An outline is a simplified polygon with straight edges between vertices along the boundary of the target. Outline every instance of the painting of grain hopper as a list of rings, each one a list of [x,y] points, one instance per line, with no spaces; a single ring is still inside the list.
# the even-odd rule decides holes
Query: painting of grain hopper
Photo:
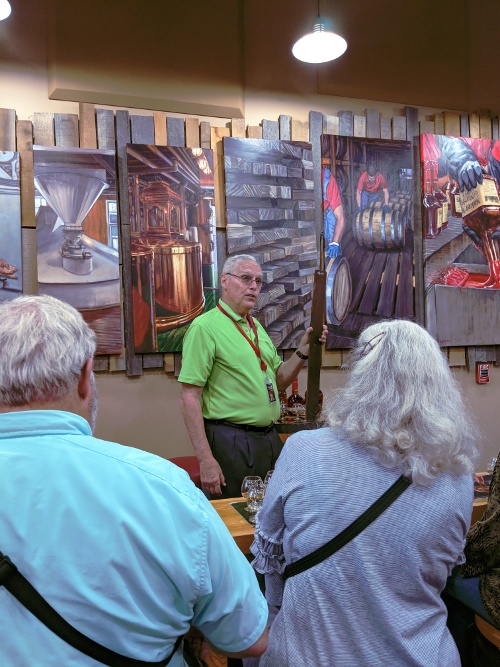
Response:
[[[321,135],[322,171],[324,264],[327,275],[326,316],[328,327],[327,349],[351,348],[360,332],[370,324],[388,318],[403,318],[414,319],[413,212],[413,159],[412,143],[405,141],[370,139]]]
[[[218,281],[216,259],[216,249],[213,162],[213,152],[207,149],[128,144],[127,155],[131,231],[131,253],[134,344],[136,353],[181,351],[183,335],[193,319],[216,305]]]
[[[98,354],[120,354],[123,342],[121,310],[115,156],[114,152],[101,150],[34,146],[34,170],[38,279],[38,292],[56,297],[73,305],[96,333]]]
[[[422,134],[421,139],[421,167],[422,225],[425,289],[425,320],[427,329],[443,346],[500,345],[500,141],[477,138],[450,137],[442,135]]]
[[[11,300],[22,293],[22,271],[20,193],[19,168],[19,154],[15,152],[8,152],[0,151],[0,301]]]
[[[235,138],[224,137],[223,141],[224,155],[228,255],[243,253],[252,255],[261,266],[264,284],[253,314],[265,328],[276,347],[284,349],[294,348],[310,323],[314,274],[319,262],[319,253],[316,233],[313,170],[311,144],[304,142]]]

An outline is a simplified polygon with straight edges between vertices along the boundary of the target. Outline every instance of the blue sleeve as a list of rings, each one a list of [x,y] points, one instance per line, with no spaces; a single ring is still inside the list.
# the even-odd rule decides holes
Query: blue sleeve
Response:
[[[228,652],[238,652],[247,649],[257,641],[265,630],[268,617],[268,607],[265,599],[261,593],[254,571],[244,556],[215,510],[211,506],[207,509],[208,521],[206,552],[206,587],[212,591],[198,600],[195,605],[192,623],[217,647]]]

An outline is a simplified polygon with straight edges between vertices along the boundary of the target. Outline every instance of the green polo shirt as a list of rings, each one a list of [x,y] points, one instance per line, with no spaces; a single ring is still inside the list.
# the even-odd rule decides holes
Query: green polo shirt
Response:
[[[255,343],[254,336],[245,320],[232,310],[228,305],[221,301],[222,307],[230,314],[229,318],[216,307],[193,320],[183,340],[182,365],[179,382],[203,387],[201,402],[203,417],[210,419],[223,419],[236,423],[267,426],[279,418],[280,410],[276,380],[276,372],[282,361],[268,335],[258,321],[254,320],[257,328],[259,344],[262,358],[267,364],[267,376],[273,383],[276,399],[275,403],[270,403],[265,381],[266,374],[260,369],[260,362],[252,347],[235,325],[235,320]]]

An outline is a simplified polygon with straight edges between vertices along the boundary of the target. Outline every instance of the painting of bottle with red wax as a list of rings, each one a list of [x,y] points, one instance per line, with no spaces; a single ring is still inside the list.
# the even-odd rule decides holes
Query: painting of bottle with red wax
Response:
[[[440,135],[422,134],[421,139],[422,190],[422,228],[426,301],[426,327],[442,345],[495,345],[500,343],[500,318],[498,314],[500,304],[500,229],[500,141],[478,138],[451,137]]]

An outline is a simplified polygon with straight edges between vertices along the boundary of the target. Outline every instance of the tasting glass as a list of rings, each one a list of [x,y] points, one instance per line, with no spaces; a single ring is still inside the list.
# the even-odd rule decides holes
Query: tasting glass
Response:
[[[257,483],[249,488],[246,498],[247,500],[247,509],[248,513],[252,515],[257,513],[262,506],[264,500],[265,492],[265,486],[261,479],[259,484]]]
[[[243,480],[241,488],[241,495],[246,498],[248,492],[251,487],[257,484],[263,484],[262,480],[260,476],[246,476]]]

